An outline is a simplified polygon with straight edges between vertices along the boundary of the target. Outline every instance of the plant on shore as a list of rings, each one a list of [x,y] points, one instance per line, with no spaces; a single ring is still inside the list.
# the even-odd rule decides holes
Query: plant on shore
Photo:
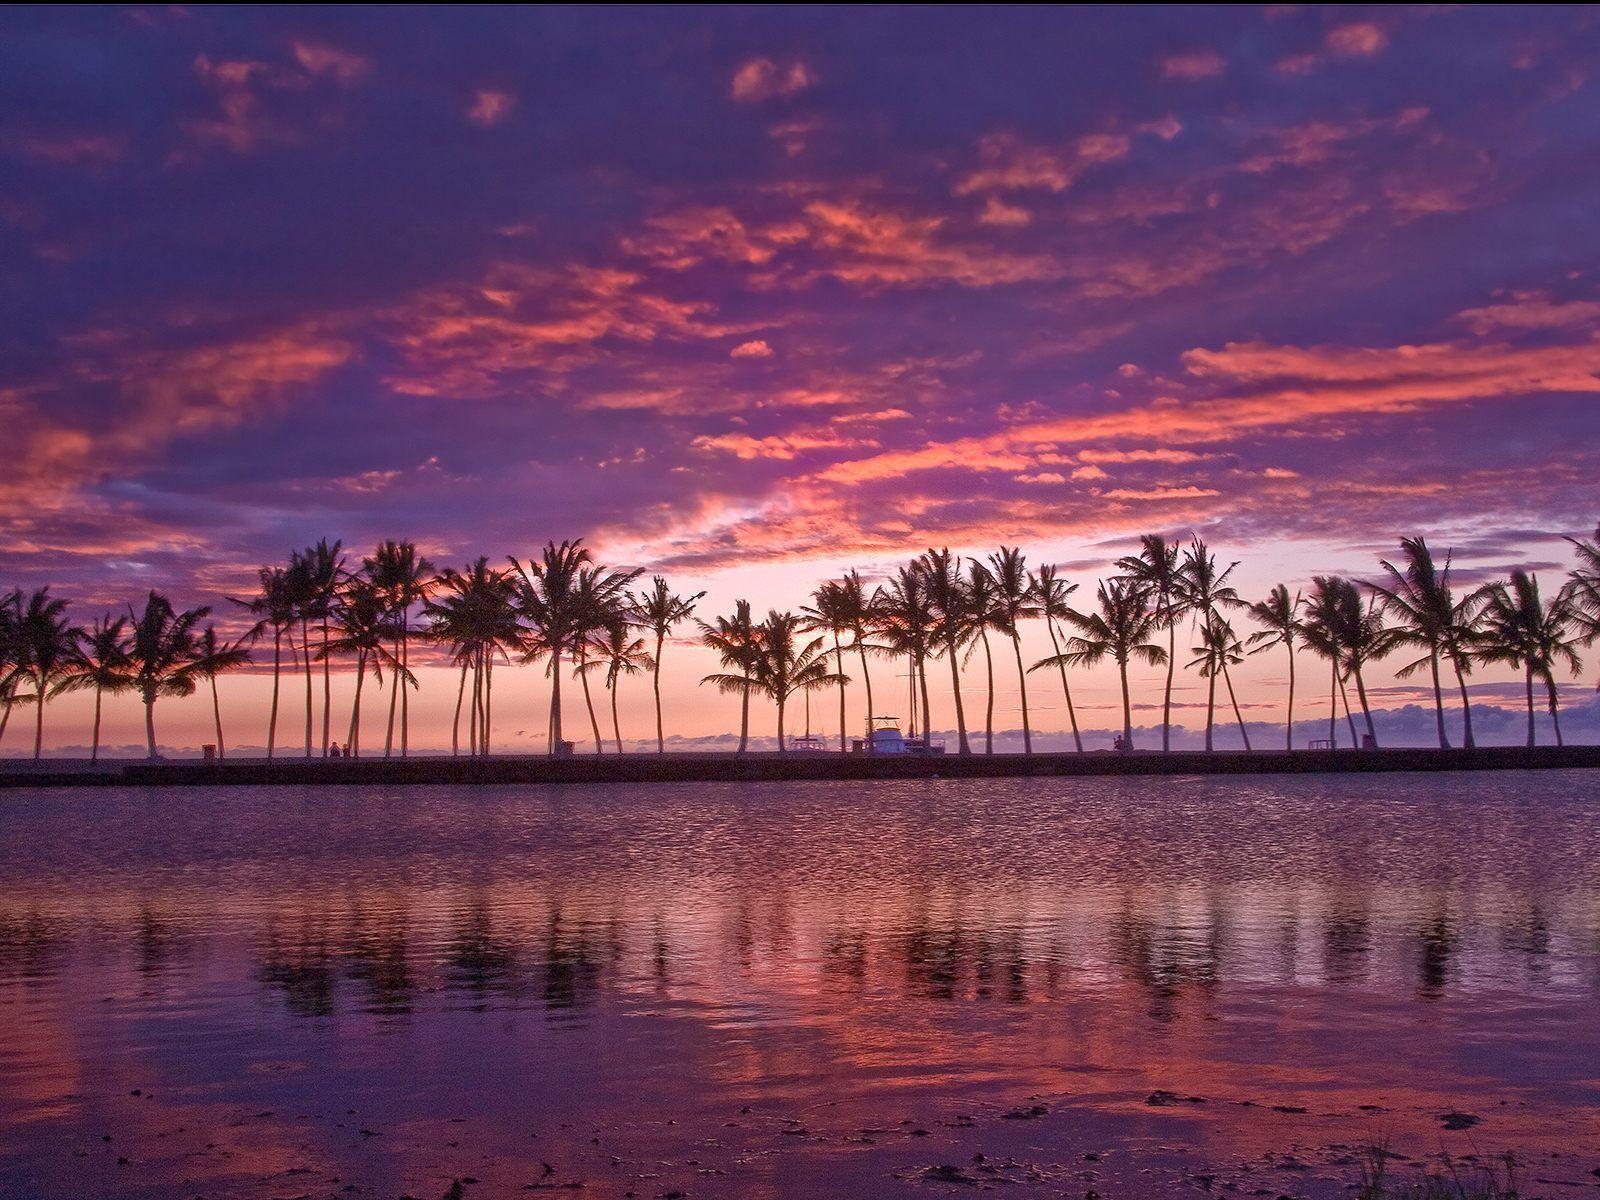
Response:
[[[1504,664],[1524,669],[1527,711],[1527,746],[1535,746],[1534,684],[1537,679],[1544,684],[1557,747],[1564,744],[1560,725],[1558,692],[1553,671],[1562,664],[1575,673],[1582,666],[1576,648],[1584,635],[1575,627],[1565,591],[1546,604],[1541,598],[1537,576],[1519,569],[1512,572],[1509,584],[1494,583],[1487,592],[1482,643],[1477,655],[1480,661]]]
[[[1130,689],[1127,670],[1130,660],[1137,659],[1151,666],[1163,665],[1167,659],[1167,651],[1149,639],[1161,626],[1162,619],[1151,605],[1149,595],[1145,590],[1121,579],[1100,583],[1097,594],[1099,611],[1091,614],[1069,612],[1068,621],[1080,632],[1067,640],[1065,651],[1035,663],[1031,671],[1051,666],[1094,666],[1108,657],[1117,663],[1121,685],[1123,716],[1122,752],[1131,752],[1133,745]]]
[[[1045,563],[1033,576],[1033,590],[1053,648],[1051,660],[1057,665],[1076,753],[1082,754],[1084,749],[1062,651],[1056,628],[1057,622],[1070,623],[1075,614],[1069,599],[1079,586],[1060,577],[1055,566]]]
[[[1362,1147],[1360,1177],[1354,1193],[1356,1200],[1519,1200],[1513,1155],[1507,1154],[1496,1160],[1478,1161],[1465,1168],[1448,1155],[1440,1155],[1437,1165],[1414,1171],[1411,1178],[1395,1180],[1390,1177],[1389,1164],[1394,1157],[1386,1142]]]
[[[656,659],[647,651],[645,639],[634,636],[635,626],[619,613],[612,617],[601,630],[590,634],[587,640],[592,657],[585,662],[582,670],[604,672],[604,685],[609,692],[615,746],[617,755],[623,754],[618,705],[621,678],[655,669]]]
[[[42,758],[43,734],[46,703],[58,683],[77,669],[80,660],[78,650],[79,631],[73,627],[65,614],[69,601],[49,595],[49,587],[35,590],[19,608],[16,617],[19,660],[23,674],[33,687],[32,695],[21,700],[35,705],[35,733],[33,758]]]
[[[661,660],[665,642],[675,627],[692,617],[696,603],[706,594],[702,591],[685,597],[672,593],[666,579],[654,575],[651,590],[632,599],[635,623],[651,631],[655,640],[655,649],[650,661],[656,721],[657,753],[665,753],[665,745],[660,688]]]
[[[424,603],[437,581],[435,569],[410,540],[389,540],[379,543],[371,557],[362,560],[368,585],[382,602],[384,623],[393,644],[391,659],[397,671],[409,678],[410,619],[413,608]],[[391,691],[385,745],[385,757],[390,757],[393,751],[398,706],[401,758],[409,755],[409,688],[397,686]]]
[[[241,668],[249,663],[252,654],[242,641],[230,642],[219,636],[214,626],[208,624],[196,641],[193,674],[208,681],[211,697],[218,759],[226,759],[226,753],[219,698],[216,680],[219,675]]]
[[[89,629],[78,631],[79,647],[75,662],[53,687],[51,695],[90,689],[94,691],[94,711],[90,762],[98,761],[103,697],[133,690],[130,655],[131,639],[127,630],[128,618],[106,615],[95,620]]]
[[[755,658],[754,685],[775,703],[777,715],[777,749],[781,753],[786,751],[785,713],[788,701],[796,694],[831,687],[839,682],[840,674],[829,670],[822,637],[802,643],[800,639],[805,630],[803,619],[794,613],[772,611],[759,628],[759,648]]]
[[[158,757],[154,718],[156,700],[161,696],[178,697],[191,695],[195,691],[200,647],[197,625],[211,612],[206,606],[180,612],[160,592],[150,591],[142,613],[130,609],[132,635],[129,653],[131,679],[144,704],[148,757],[154,759]]]
[[[1170,751],[1171,701],[1177,657],[1176,638],[1177,625],[1188,613],[1191,603],[1189,581],[1180,543],[1168,543],[1162,535],[1144,534],[1138,554],[1120,558],[1115,564],[1129,582],[1148,591],[1161,626],[1168,631],[1167,666],[1163,698],[1162,723],[1162,752]]]
[[[721,664],[727,671],[705,676],[700,683],[714,685],[724,693],[740,695],[741,711],[738,753],[744,754],[748,749],[750,696],[755,687],[755,675],[761,651],[761,631],[754,621],[749,601],[741,599],[736,601],[734,614],[726,617],[719,616],[710,623],[700,621],[701,643],[717,653]]]

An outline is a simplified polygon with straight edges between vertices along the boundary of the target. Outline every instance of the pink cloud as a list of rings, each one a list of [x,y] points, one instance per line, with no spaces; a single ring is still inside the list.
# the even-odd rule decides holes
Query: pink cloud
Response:
[[[1388,45],[1387,35],[1375,24],[1368,22],[1353,22],[1336,26],[1327,32],[1324,43],[1330,52],[1339,57],[1358,57],[1376,55]]]
[[[516,97],[509,92],[491,89],[480,89],[475,94],[466,114],[468,120],[481,127],[490,127],[502,121],[510,114],[516,103]]]
[[[729,353],[729,358],[740,359],[760,359],[771,358],[774,352],[767,341],[758,339],[744,342],[734,347]]]
[[[1160,69],[1165,79],[1196,80],[1217,76],[1226,69],[1226,61],[1216,50],[1208,48],[1199,48],[1167,56],[1161,60]]]
[[[760,57],[747,60],[737,68],[732,79],[730,93],[734,100],[747,103],[792,96],[814,85],[816,81],[814,74],[806,64],[798,60],[781,65],[769,58]]]

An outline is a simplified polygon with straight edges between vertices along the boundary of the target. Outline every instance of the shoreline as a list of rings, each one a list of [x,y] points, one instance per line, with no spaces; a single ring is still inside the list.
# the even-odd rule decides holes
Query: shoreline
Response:
[[[877,757],[826,752],[688,754],[684,753],[557,757],[520,755],[488,758],[415,757],[404,759],[245,759],[226,762],[120,760],[91,765],[79,759],[70,765],[0,763],[0,789],[111,786],[366,785],[370,786],[876,780],[1412,772],[1600,768],[1600,746],[1500,747],[1465,749],[1412,748],[1273,751],[1138,751],[1124,755],[1109,751]]]

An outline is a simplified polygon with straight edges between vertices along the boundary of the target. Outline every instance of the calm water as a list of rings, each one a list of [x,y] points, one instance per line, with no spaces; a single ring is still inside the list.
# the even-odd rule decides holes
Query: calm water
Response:
[[[579,1184],[589,1197],[931,1196],[998,1179],[1023,1195],[1194,1195],[1198,1187],[1333,1197],[1354,1174],[1353,1147],[1383,1138],[1408,1155],[1515,1151],[1526,1194],[1594,1194],[1600,1160],[1600,791],[1592,774],[1553,773],[1440,776],[717,785],[636,788],[101,790],[0,793],[0,1197],[374,1196],[514,1196]]]

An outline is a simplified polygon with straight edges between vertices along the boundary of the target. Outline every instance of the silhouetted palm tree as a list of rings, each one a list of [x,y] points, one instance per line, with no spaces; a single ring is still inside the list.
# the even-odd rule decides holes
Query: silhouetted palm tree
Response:
[[[1176,648],[1176,627],[1190,609],[1190,582],[1186,572],[1180,544],[1167,542],[1162,535],[1144,534],[1138,554],[1121,558],[1115,564],[1129,581],[1148,592],[1158,617],[1169,636],[1166,677],[1163,696],[1162,747],[1164,752],[1170,751],[1170,720],[1171,698],[1177,661]]]
[[[654,668],[655,660],[647,650],[645,640],[634,635],[634,625],[620,616],[615,616],[600,633],[589,637],[592,658],[587,661],[583,670],[603,671],[605,684],[609,691],[616,752],[620,756],[623,752],[618,709],[618,696],[621,678],[626,675],[635,675]]]
[[[800,611],[807,630],[829,633],[832,637],[836,671],[839,675],[839,740],[841,753],[847,752],[847,711],[846,688],[843,675],[844,635],[853,632],[857,622],[854,600],[845,583],[838,581],[827,581],[818,586],[812,593],[811,603]]]
[[[385,666],[394,667],[401,662],[401,642],[391,594],[388,589],[379,586],[369,574],[372,560],[367,560],[364,571],[349,580],[340,597],[335,616],[335,634],[329,646],[329,653],[344,656],[354,655],[356,659],[354,695],[345,749],[345,757],[360,757],[362,745],[361,712],[364,682],[369,671],[382,686]],[[394,691],[402,690],[398,679]],[[395,707],[391,696],[391,714]]]
[[[1220,675],[1224,677],[1230,700],[1243,737],[1245,733],[1245,725],[1230,681],[1226,679],[1225,668],[1229,665],[1236,665],[1243,661],[1243,647],[1227,619],[1214,612],[1199,630],[1201,644],[1192,648],[1196,657],[1190,662],[1208,682],[1208,702],[1205,748],[1208,753],[1214,749],[1212,715],[1214,708],[1215,680]]]
[[[94,712],[91,761],[97,761],[101,729],[102,699],[105,694],[119,694],[133,689],[129,656],[130,642],[126,618],[107,615],[95,620],[90,628],[79,631],[79,650],[74,664],[55,684],[51,695],[92,688],[94,692]]]
[[[492,729],[492,676],[494,661],[511,649],[522,651],[523,661],[534,661],[542,651],[530,644],[519,622],[519,587],[507,572],[489,569],[487,557],[481,557],[460,573],[448,568],[439,576],[432,595],[423,602],[433,623],[432,636],[451,645],[451,660],[461,668],[453,731],[453,754],[459,754],[459,718],[470,672],[469,749],[474,756],[489,755]],[[404,686],[410,674],[404,667],[395,667],[396,686]]]
[[[731,617],[717,617],[713,623],[699,622],[702,643],[717,652],[721,663],[730,672],[708,675],[701,680],[702,685],[709,683],[717,686],[720,691],[741,696],[741,717],[738,753],[745,753],[748,747],[750,695],[755,685],[755,674],[761,650],[760,629],[754,622],[749,601],[737,600]]]
[[[691,618],[697,601],[704,597],[704,591],[688,596],[679,596],[671,592],[665,579],[655,575],[650,592],[632,598],[637,624],[653,633],[655,640],[655,649],[651,662],[658,748],[658,753],[664,753],[664,733],[660,692],[660,664],[665,641],[675,626]]]
[[[1597,525],[1593,539],[1570,538],[1565,539],[1575,548],[1577,562],[1563,590],[1571,619],[1584,645],[1590,645],[1600,638],[1600,524]],[[1600,692],[1600,680],[1595,689]]]
[[[1037,618],[1042,613],[1036,594],[1034,581],[1028,570],[1025,558],[1020,547],[1002,547],[988,558],[995,585],[995,627],[1011,639],[1018,676],[1025,754],[1032,754],[1031,726],[1024,665],[1021,648],[1021,625],[1024,620]]]
[[[1054,651],[1052,658],[1058,668],[1076,752],[1082,754],[1083,747],[1059,639],[1056,630],[1056,621],[1071,623],[1075,613],[1069,599],[1079,586],[1060,577],[1055,566],[1047,564],[1040,567],[1034,579],[1033,591],[1045,620]]]
[[[1344,650],[1346,674],[1354,677],[1359,701],[1372,748],[1378,748],[1378,739],[1364,683],[1363,666],[1387,655],[1394,645],[1375,602],[1364,603],[1355,585],[1351,583],[1340,609],[1341,625],[1339,639]]]
[[[1557,745],[1563,745],[1554,672],[1562,664],[1575,673],[1582,667],[1576,648],[1583,636],[1574,626],[1571,610],[1561,595],[1546,605],[1541,598],[1537,577],[1519,569],[1513,571],[1508,584],[1498,583],[1490,586],[1484,616],[1483,644],[1478,654],[1481,661],[1502,663],[1524,669],[1528,718],[1527,745],[1532,748],[1536,743],[1533,690],[1535,678],[1544,682]]]
[[[179,697],[191,695],[196,690],[197,662],[199,647],[197,627],[210,611],[209,606],[178,612],[163,594],[151,590],[142,613],[130,609],[132,637],[130,650],[131,678],[144,703],[148,754],[151,759],[158,757],[154,720],[154,706],[159,696]]]
[[[934,619],[933,633],[935,644],[942,646],[950,666],[958,736],[958,752],[963,755],[971,754],[966,725],[959,672],[959,659],[961,648],[976,630],[970,592],[961,570],[961,559],[946,548],[938,550],[929,549],[916,562],[924,578],[929,607]]]
[[[1181,593],[1184,605],[1196,616],[1197,623],[1203,628],[1210,625],[1212,618],[1225,608],[1241,607],[1243,603],[1236,590],[1228,581],[1238,562],[1233,563],[1219,571],[1216,560],[1204,541],[1196,537],[1185,552],[1179,570]],[[1231,692],[1227,657],[1223,657],[1218,665]],[[1251,749],[1248,733],[1242,729],[1246,751]],[[1208,702],[1207,724],[1212,722],[1211,706]]]
[[[247,636],[252,640],[258,639],[269,629],[273,638],[273,680],[267,743],[267,758],[274,757],[276,730],[279,706],[283,640],[287,632],[291,638],[291,661],[293,655],[292,630],[296,617],[295,583],[284,569],[277,567],[260,567],[257,573],[259,590],[255,596],[247,600],[233,598],[231,602],[243,607],[256,619]]]
[[[838,674],[828,669],[827,656],[821,636],[803,644],[798,641],[803,632],[803,620],[794,613],[772,611],[760,627],[759,646],[755,672],[755,686],[775,702],[777,710],[777,740],[779,753],[786,752],[785,715],[787,702],[793,695],[833,686],[838,682]]]
[[[1250,635],[1246,644],[1256,647],[1250,653],[1260,653],[1278,645],[1284,646],[1288,656],[1288,694],[1286,716],[1286,750],[1293,750],[1293,712],[1295,681],[1295,640],[1303,633],[1299,615],[1303,597],[1297,592],[1291,601],[1287,587],[1281,584],[1275,586],[1265,601],[1249,604],[1249,613],[1265,628]]]
[[[838,582],[840,605],[849,622],[849,631],[853,639],[852,647],[856,652],[860,663],[868,721],[866,727],[869,731],[875,706],[868,663],[868,654],[885,654],[885,648],[870,641],[876,617],[876,592],[869,593],[859,572],[851,569]]]
[[[913,564],[899,568],[894,576],[879,589],[874,598],[876,630],[889,654],[905,656],[908,660],[911,704],[906,735],[915,737],[918,726],[918,697],[924,738],[931,732],[931,715],[926,673],[926,661],[932,649],[936,619],[931,607],[925,574]]]
[[[1342,638],[1352,623],[1349,610],[1353,604],[1359,620],[1360,599],[1353,584],[1340,576],[1314,576],[1312,591],[1305,603],[1305,616],[1300,626],[1303,637],[1310,649],[1330,660],[1330,693],[1329,742],[1331,748],[1337,748],[1338,699],[1342,691],[1341,669],[1345,651]],[[1346,698],[1345,706],[1353,746],[1358,742]]]
[[[79,666],[78,646],[79,634],[65,615],[69,603],[64,599],[50,597],[47,587],[33,591],[20,606],[17,622],[21,666],[33,688],[31,700],[36,709],[34,759],[42,758],[43,722],[46,702],[58,682]]]
[[[1448,651],[1456,607],[1450,584],[1451,559],[1448,552],[1442,569],[1437,566],[1423,536],[1401,538],[1400,546],[1404,564],[1402,569],[1386,559],[1379,562],[1387,577],[1386,583],[1368,585],[1377,597],[1381,611],[1396,622],[1387,635],[1394,648],[1408,647],[1423,651],[1421,656],[1394,671],[1397,678],[1408,678],[1427,665],[1430,669],[1436,710],[1437,735],[1440,748],[1449,748],[1443,705],[1440,660]]]
[[[208,681],[212,702],[218,759],[225,759],[226,753],[216,680],[219,675],[242,667],[250,661],[250,650],[241,642],[229,642],[218,636],[214,626],[208,624],[200,635],[195,646],[195,656],[192,666],[193,674]]]
[[[378,545],[372,555],[362,561],[372,585],[383,599],[394,645],[392,657],[398,669],[410,679],[409,662],[410,613],[415,606],[425,602],[436,581],[435,567],[417,549],[412,541],[389,539]],[[391,692],[385,744],[385,757],[390,757],[393,750],[397,705],[399,712],[401,758],[408,756],[409,710],[409,689],[397,685]]]
[[[340,541],[323,538],[314,545],[292,555],[288,573],[294,593],[302,636],[306,677],[306,758],[313,757],[313,739],[312,660],[310,628],[320,626],[322,647],[323,683],[322,756],[327,756],[331,731],[331,664],[327,650],[331,635],[331,624],[339,590],[345,575]]]
[[[1124,720],[1122,750],[1128,753],[1133,747],[1130,692],[1127,671],[1130,660],[1136,658],[1154,667],[1166,662],[1167,652],[1148,638],[1161,627],[1161,621],[1144,590],[1124,580],[1100,583],[1097,594],[1099,612],[1090,615],[1071,611],[1066,620],[1081,632],[1068,639],[1064,652],[1039,661],[1029,670],[1036,670],[1055,665],[1093,667],[1109,656],[1117,663],[1121,682]]]
[[[17,690],[25,676],[20,628],[21,593],[14,589],[8,593],[0,594],[0,740],[2,740],[13,708],[18,701]]]
[[[967,653],[963,660],[967,662],[980,647],[984,655],[986,678],[985,753],[992,755],[994,748],[994,714],[995,692],[992,650],[988,635],[1000,618],[997,608],[997,595],[995,582],[986,565],[976,560],[970,560],[967,579],[967,601],[970,626],[977,637],[969,639]]]

